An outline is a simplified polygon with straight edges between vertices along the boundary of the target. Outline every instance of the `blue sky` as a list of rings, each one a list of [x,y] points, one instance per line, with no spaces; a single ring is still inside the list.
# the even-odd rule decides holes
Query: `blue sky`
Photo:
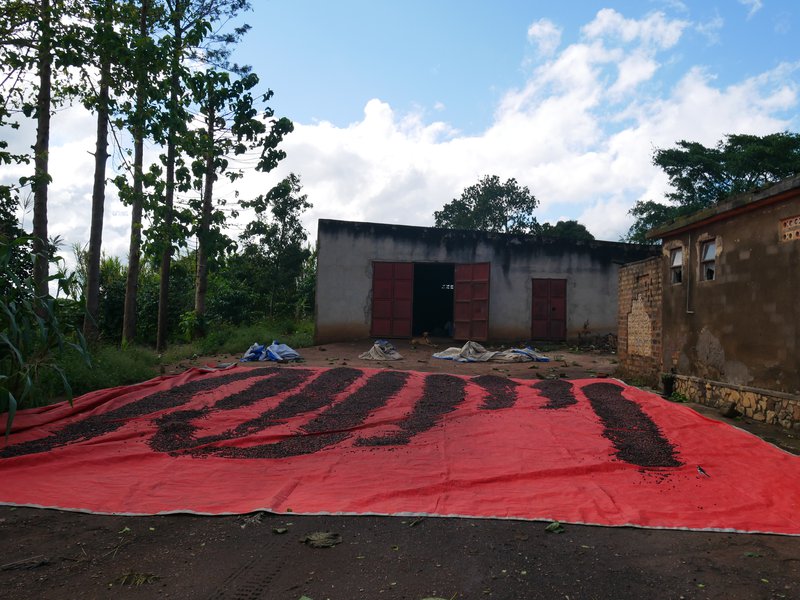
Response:
[[[292,118],[296,127],[282,145],[288,156],[271,174],[248,173],[232,187],[217,189],[230,200],[263,194],[291,171],[299,175],[313,208],[302,217],[313,241],[319,217],[431,226],[434,212],[487,174],[516,178],[540,200],[535,214],[541,223],[578,218],[598,239],[619,240],[633,221],[627,211],[639,200],[662,200],[669,186],[665,175],[652,165],[652,151],[685,139],[713,145],[727,133],[763,134],[800,128],[800,4],[795,0],[678,0],[522,2],[338,0],[253,0],[254,11],[244,17],[253,27],[234,58],[254,66],[265,87],[273,88],[276,114]],[[50,231],[70,244],[88,240],[94,122],[80,107],[60,111],[54,119],[51,155]],[[131,212],[115,198],[113,186],[109,186],[104,233],[106,253],[126,257]],[[229,229],[234,237],[251,216],[244,210]],[[29,145],[33,130],[28,126],[13,134]]]
[[[691,66],[702,65],[715,75],[718,85],[727,85],[799,58],[797,37],[800,32],[800,7],[794,0],[751,2],[733,0],[680,2],[663,0],[616,1],[566,0],[560,2],[488,1],[408,1],[344,0],[336,2],[260,0],[247,20],[253,27],[236,56],[253,65],[264,83],[276,91],[275,106],[287,115],[304,123],[323,119],[342,127],[361,119],[366,101],[378,97],[400,112],[421,111],[432,118],[442,119],[466,134],[476,133],[489,126],[498,100],[510,88],[522,85],[542,56],[526,37],[533,22],[546,18],[562,28],[561,48],[579,40],[581,28],[605,8],[612,8],[632,20],[657,11],[691,23],[663,66],[655,85],[670,86]]]

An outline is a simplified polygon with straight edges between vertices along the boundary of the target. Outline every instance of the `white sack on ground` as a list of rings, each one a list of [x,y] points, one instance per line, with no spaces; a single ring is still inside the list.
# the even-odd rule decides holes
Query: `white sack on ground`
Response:
[[[531,348],[517,349],[512,349],[500,351],[488,351],[481,345],[476,342],[467,341],[462,348],[452,347],[432,355],[435,358],[449,360],[453,360],[459,362],[528,362],[532,361],[539,362],[548,362],[549,358],[540,354]]]
[[[371,349],[368,351],[359,355],[359,358],[365,360],[401,360],[403,357],[397,351],[391,343],[385,340],[376,340]]]

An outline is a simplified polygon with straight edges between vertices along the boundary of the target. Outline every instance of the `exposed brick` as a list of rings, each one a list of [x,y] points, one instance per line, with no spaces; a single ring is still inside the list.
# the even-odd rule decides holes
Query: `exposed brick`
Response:
[[[625,265],[619,270],[618,313],[618,344],[619,366],[618,371],[622,376],[636,379],[656,387],[659,382],[659,375],[662,370],[661,358],[662,287],[661,256],[648,259]]]

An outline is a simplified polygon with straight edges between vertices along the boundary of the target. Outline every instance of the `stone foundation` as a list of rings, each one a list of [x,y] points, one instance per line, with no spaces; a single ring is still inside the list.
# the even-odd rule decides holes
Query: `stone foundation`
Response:
[[[754,420],[800,431],[800,397],[794,395],[757,388],[752,388],[676,374],[675,379],[674,391],[694,402],[717,408],[727,402],[733,402],[740,413]]]

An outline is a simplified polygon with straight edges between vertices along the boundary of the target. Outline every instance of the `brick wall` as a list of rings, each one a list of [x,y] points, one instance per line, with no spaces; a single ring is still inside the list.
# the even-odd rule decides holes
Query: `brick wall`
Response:
[[[660,386],[662,342],[662,275],[661,256],[627,264],[620,268],[619,275],[618,302],[618,348],[619,366],[617,372],[619,376],[636,380],[654,387]]]

